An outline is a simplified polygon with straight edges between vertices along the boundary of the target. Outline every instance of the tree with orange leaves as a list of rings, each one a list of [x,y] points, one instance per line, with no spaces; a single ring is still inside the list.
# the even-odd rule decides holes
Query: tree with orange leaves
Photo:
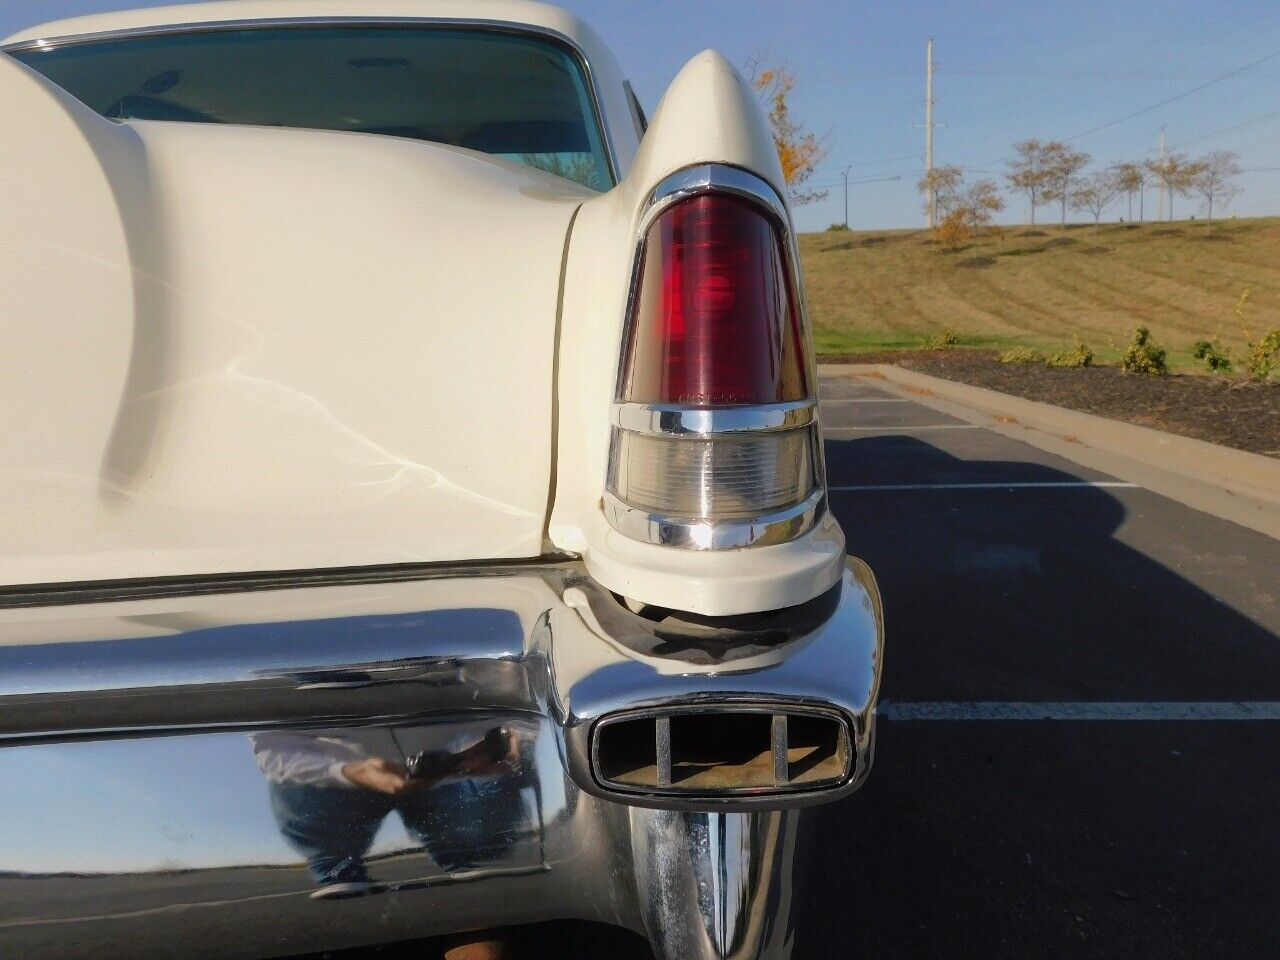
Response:
[[[824,198],[827,192],[805,189],[803,185],[828,153],[823,139],[808,131],[791,116],[788,98],[795,85],[795,77],[786,66],[761,69],[758,56],[749,65],[752,86],[757,92],[765,109],[792,203],[798,205]]]

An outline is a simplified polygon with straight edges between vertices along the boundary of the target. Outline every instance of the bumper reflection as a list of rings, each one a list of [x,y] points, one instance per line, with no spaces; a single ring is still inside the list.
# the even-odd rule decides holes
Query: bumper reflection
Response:
[[[372,874],[369,862],[380,828],[393,813],[401,821],[411,849],[424,850],[440,874],[541,863],[541,800],[525,752],[536,731],[514,722],[471,721],[398,728],[355,728],[257,733],[250,737],[258,767],[267,779],[271,810],[283,839],[304,859],[316,887],[312,898],[335,899],[378,893],[392,886]]]

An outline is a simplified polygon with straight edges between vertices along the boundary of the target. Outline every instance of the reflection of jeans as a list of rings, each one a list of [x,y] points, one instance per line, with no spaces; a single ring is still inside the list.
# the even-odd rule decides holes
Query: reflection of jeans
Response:
[[[397,809],[411,838],[424,847],[440,867],[449,872],[495,861],[507,851],[526,827],[527,816],[517,783],[501,779],[462,779],[449,781],[396,798],[368,790],[270,782],[271,807],[283,836],[306,860],[313,877],[319,884],[367,880],[364,858],[383,819]]]

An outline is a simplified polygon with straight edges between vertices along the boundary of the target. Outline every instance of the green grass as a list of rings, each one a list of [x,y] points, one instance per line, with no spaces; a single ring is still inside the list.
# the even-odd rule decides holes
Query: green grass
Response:
[[[805,234],[799,239],[818,352],[845,353],[918,348],[920,340],[951,329],[959,346],[1002,350],[1021,345],[1049,353],[1070,348],[1074,335],[1083,338],[1104,362],[1115,362],[1136,324],[1145,324],[1169,350],[1170,365],[1177,369],[1204,369],[1189,355],[1192,341],[1217,335],[1236,355],[1244,351],[1245,335],[1234,315],[1239,296],[1246,288],[1252,291],[1243,319],[1254,336],[1280,326],[1280,218],[1222,221],[1212,226],[1200,220],[1165,223],[1013,227],[978,239],[954,253],[937,248],[924,230]]]

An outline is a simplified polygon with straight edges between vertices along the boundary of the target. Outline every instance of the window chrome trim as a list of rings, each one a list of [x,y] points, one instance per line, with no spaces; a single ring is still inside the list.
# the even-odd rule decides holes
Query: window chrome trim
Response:
[[[694,436],[702,438],[728,434],[774,432],[806,427],[816,420],[816,402],[807,400],[766,405],[717,408],[702,408],[679,405],[620,403],[613,406],[612,421],[615,426],[632,433],[660,436]]]
[[[794,506],[750,520],[717,521],[700,518],[678,518],[655,514],[629,506],[611,492],[606,491],[603,498],[604,512],[610,524],[618,533],[640,542],[697,550],[720,550],[780,544],[799,537],[813,527],[825,505],[825,488],[817,487],[805,500]]]
[[[374,16],[320,16],[291,18],[285,17],[256,18],[152,25],[21,41],[0,46],[0,54],[32,50],[41,51],[119,39],[198,33],[230,32],[251,29],[314,28],[353,26],[391,27],[404,26],[468,29],[531,36],[551,41],[567,49],[580,65],[595,116],[595,124],[605,152],[612,187],[621,182],[622,174],[615,143],[603,107],[604,101],[594,72],[584,49],[572,38],[550,27],[525,22],[475,18]]]

